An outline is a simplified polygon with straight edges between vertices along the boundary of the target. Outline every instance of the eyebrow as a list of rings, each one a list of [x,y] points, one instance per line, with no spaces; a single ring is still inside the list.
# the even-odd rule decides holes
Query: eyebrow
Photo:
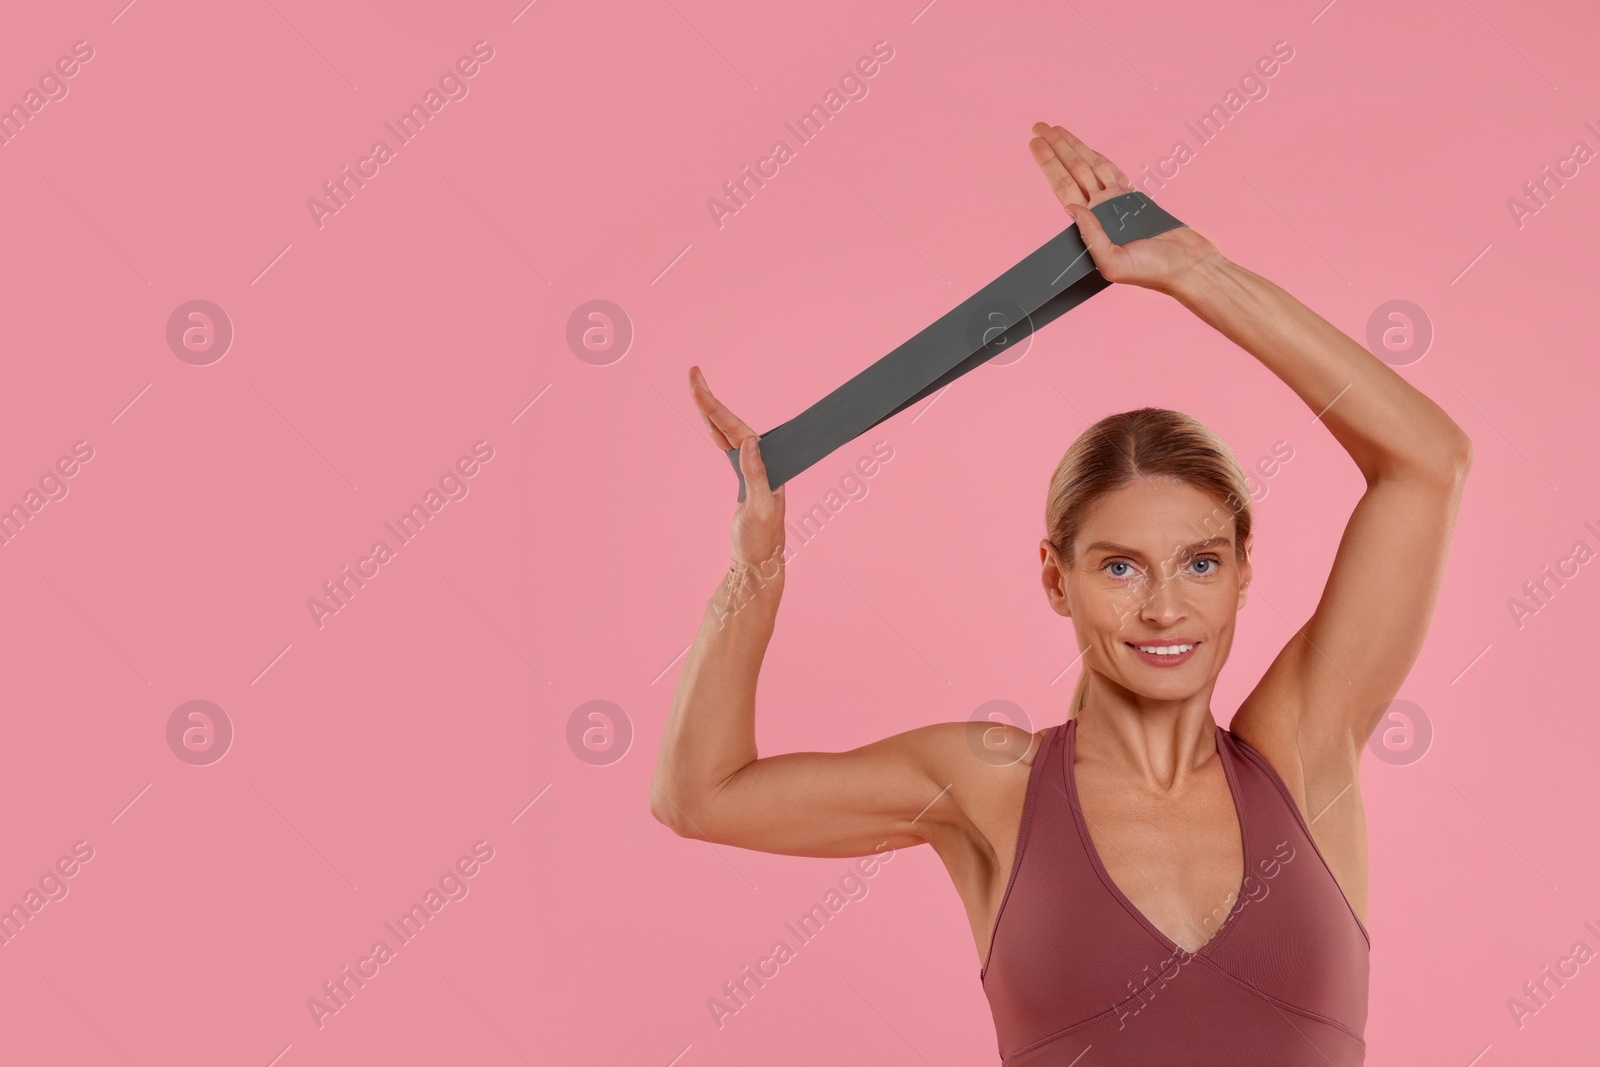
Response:
[[[1111,542],[1097,541],[1085,547],[1084,551],[1086,555],[1099,551],[1103,551],[1141,558],[1145,558],[1139,550]],[[1176,549],[1176,555],[1187,555],[1213,547],[1232,546],[1232,538],[1225,536],[1217,536]]]

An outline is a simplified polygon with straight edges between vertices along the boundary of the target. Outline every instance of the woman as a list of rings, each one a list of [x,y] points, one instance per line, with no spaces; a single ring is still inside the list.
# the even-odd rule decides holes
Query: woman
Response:
[[[714,397],[696,367],[689,384],[718,449],[737,448],[748,492],[734,514],[731,567],[714,594],[679,681],[655,771],[651,812],[679,835],[773,853],[847,858],[928,842],[944,862],[968,914],[1005,1064],[1355,1065],[1363,1062],[1368,979],[1367,857],[1358,761],[1371,733],[1417,657],[1433,612],[1472,448],[1468,437],[1434,402],[1281,288],[1224,258],[1212,243],[1187,226],[1118,247],[1087,208],[1133,188],[1122,170],[1061,127],[1036,124],[1029,149],[1106,279],[1167,293],[1258,359],[1315,411],[1367,479],[1312,617],[1282,650],[1224,730],[1209,705],[1251,583],[1249,491],[1232,452],[1200,424],[1178,412],[1147,408],[1108,417],[1084,432],[1059,463],[1048,494],[1041,580],[1051,608],[1071,620],[1084,667],[1066,722],[1035,733],[994,726],[975,750],[965,722],[929,724],[844,753],[756,754],[754,712],[757,677],[783,589],[784,489],[769,489],[754,432]]]

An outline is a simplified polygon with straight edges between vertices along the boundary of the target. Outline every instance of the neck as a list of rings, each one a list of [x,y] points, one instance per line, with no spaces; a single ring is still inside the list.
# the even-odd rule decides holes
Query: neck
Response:
[[[1152,700],[1091,675],[1083,707],[1077,712],[1076,745],[1079,760],[1100,763],[1155,790],[1168,791],[1182,788],[1191,776],[1217,757],[1215,733],[1217,725],[1209,708],[1210,687],[1180,700]]]

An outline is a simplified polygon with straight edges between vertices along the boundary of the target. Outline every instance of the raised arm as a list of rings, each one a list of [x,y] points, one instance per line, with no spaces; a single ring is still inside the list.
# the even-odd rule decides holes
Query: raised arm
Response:
[[[1320,811],[1355,784],[1359,757],[1386,704],[1394,697],[1417,657],[1431,620],[1472,450],[1468,437],[1441,408],[1381,361],[1280,287],[1225,258],[1211,243],[1187,227],[1121,247],[1110,242],[1093,213],[1082,208],[1132,188],[1122,171],[1063,128],[1041,123],[1034,127],[1033,156],[1062,204],[1072,215],[1103,277],[1168,293],[1256,358],[1295,392],[1348,452],[1368,484],[1344,531],[1322,598],[1311,617],[1281,653],[1232,721],[1231,729],[1270,759],[1306,811]],[[1359,835],[1359,818],[1346,827]]]
[[[690,387],[718,449],[739,447],[747,497],[735,509],[731,565],[709,602],[674,694],[652,783],[650,811],[678,835],[768,852],[817,857],[860,856],[937,839],[942,831],[970,832],[970,822],[955,797],[982,792],[952,785],[986,767],[965,749],[967,723],[943,723],[908,731],[847,752],[798,752],[759,758],[755,738],[755,699],[760,665],[773,632],[785,579],[783,530],[784,488],[770,490],[755,433],[714,397],[697,368],[691,368]]]
[[[1433,616],[1472,451],[1469,438],[1438,405],[1377,358],[1277,285],[1218,255],[1188,271],[1172,295],[1264,364],[1300,396],[1352,458],[1368,486],[1347,523],[1321,598],[1308,621],[1284,648],[1235,719],[1233,728],[1271,758],[1291,784],[1300,772],[1309,788],[1302,800],[1330,800],[1353,780],[1360,756],[1386,704],[1394,698],[1418,656]]]

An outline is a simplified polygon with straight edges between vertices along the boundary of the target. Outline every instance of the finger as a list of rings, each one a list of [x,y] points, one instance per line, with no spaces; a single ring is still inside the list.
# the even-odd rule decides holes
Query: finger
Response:
[[[698,368],[692,367],[689,373],[689,382],[691,395],[710,439],[714,445],[725,451],[735,447],[712,420],[709,409],[715,402],[715,398],[710,394],[709,389],[704,383],[703,376],[699,376]]]
[[[690,368],[690,387],[697,406],[714,443],[725,451],[737,447],[745,438],[754,435],[754,431],[715,397],[697,365]]]
[[[775,496],[769,485],[766,466],[760,454],[760,442],[758,436],[753,435],[744,439],[739,450],[739,460],[745,483],[747,504],[761,512],[776,505]]]
[[[1051,126],[1050,130],[1045,131],[1045,138],[1059,152],[1068,152],[1085,166],[1102,189],[1116,189],[1118,176],[1126,182],[1126,176],[1110,160],[1084,144],[1082,139],[1064,126]]]
[[[1063,127],[1057,126],[1053,129],[1084,158],[1107,189],[1119,188],[1125,191],[1130,191],[1135,187],[1124,172],[1115,164],[1101,155]]]
[[[1042,137],[1035,137],[1029,143],[1030,150],[1040,170],[1063,207],[1087,203],[1076,179],[1071,176],[1047,141]]]
[[[1074,143],[1075,139],[1068,136],[1062,127],[1040,123],[1035,125],[1034,132],[1045,139],[1064,167],[1077,182],[1086,200],[1092,199],[1105,188],[1088,159],[1080,153]]]

